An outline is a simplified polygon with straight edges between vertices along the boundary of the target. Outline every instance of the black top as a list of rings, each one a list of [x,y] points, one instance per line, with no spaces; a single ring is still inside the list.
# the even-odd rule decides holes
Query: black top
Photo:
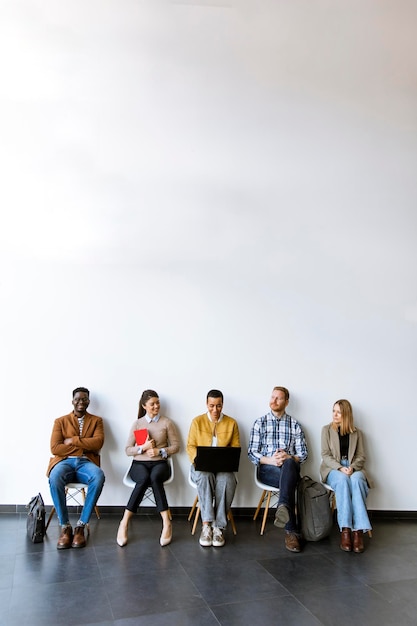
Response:
[[[344,435],[340,435],[340,430],[339,433],[340,451],[341,459],[346,459],[348,458],[349,438],[349,433]]]

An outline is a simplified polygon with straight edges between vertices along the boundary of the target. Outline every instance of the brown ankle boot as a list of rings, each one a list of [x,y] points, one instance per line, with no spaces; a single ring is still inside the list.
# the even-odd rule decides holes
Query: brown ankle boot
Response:
[[[356,530],[358,531],[353,531],[353,551],[356,553],[360,553],[364,551],[363,536],[363,531],[361,530]]]
[[[340,548],[344,551],[348,552],[352,551],[352,547],[351,530],[350,528],[347,528],[343,527],[341,533],[341,537]]]

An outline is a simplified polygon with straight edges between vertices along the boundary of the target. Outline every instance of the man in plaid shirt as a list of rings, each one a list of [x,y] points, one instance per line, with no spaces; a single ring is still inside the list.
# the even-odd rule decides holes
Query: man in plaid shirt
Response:
[[[286,408],[289,402],[289,391],[284,387],[274,387],[269,404],[271,412],[256,420],[251,430],[248,451],[248,455],[251,462],[258,466],[257,473],[260,481],[274,488],[279,489],[279,500],[274,523],[279,528],[285,528],[285,545],[288,550],[294,552],[300,552],[302,548],[301,539],[298,529],[295,511],[295,494],[300,472],[300,465],[307,459],[308,453],[304,433],[300,425],[296,420],[286,413]]]

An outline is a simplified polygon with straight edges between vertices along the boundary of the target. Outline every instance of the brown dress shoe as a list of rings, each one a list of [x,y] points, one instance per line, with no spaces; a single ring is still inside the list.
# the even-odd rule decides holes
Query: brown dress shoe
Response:
[[[364,551],[363,536],[363,531],[361,530],[356,530],[358,531],[353,531],[353,551],[356,553],[360,553]]]
[[[351,529],[349,528],[342,528],[341,535],[341,537],[340,548],[344,551],[348,552],[352,551],[352,546]]]
[[[86,541],[84,533],[85,527],[83,526],[77,526],[74,530],[74,535],[72,543],[72,547],[75,548],[84,548],[86,545]]]
[[[73,533],[72,528],[69,524],[68,526],[64,526],[61,530],[61,534],[58,540],[57,547],[58,550],[71,548],[72,543],[73,539]]]
[[[292,552],[301,552],[301,544],[299,539],[295,533],[287,532],[285,534],[285,545],[286,549]]]

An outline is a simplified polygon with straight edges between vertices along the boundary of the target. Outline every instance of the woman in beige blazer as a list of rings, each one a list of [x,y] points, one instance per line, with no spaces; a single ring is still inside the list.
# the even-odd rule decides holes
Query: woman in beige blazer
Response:
[[[366,507],[366,500],[370,485],[369,479],[365,471],[365,457],[362,432],[354,426],[352,407],[348,400],[343,399],[337,401],[333,407],[333,419],[331,423],[323,427],[321,438],[321,450],[322,460],[320,471],[322,481],[327,484],[335,491],[336,497],[338,522],[341,533],[341,549],[348,552],[353,551],[357,553],[364,551],[363,532],[371,530],[371,526]]]

